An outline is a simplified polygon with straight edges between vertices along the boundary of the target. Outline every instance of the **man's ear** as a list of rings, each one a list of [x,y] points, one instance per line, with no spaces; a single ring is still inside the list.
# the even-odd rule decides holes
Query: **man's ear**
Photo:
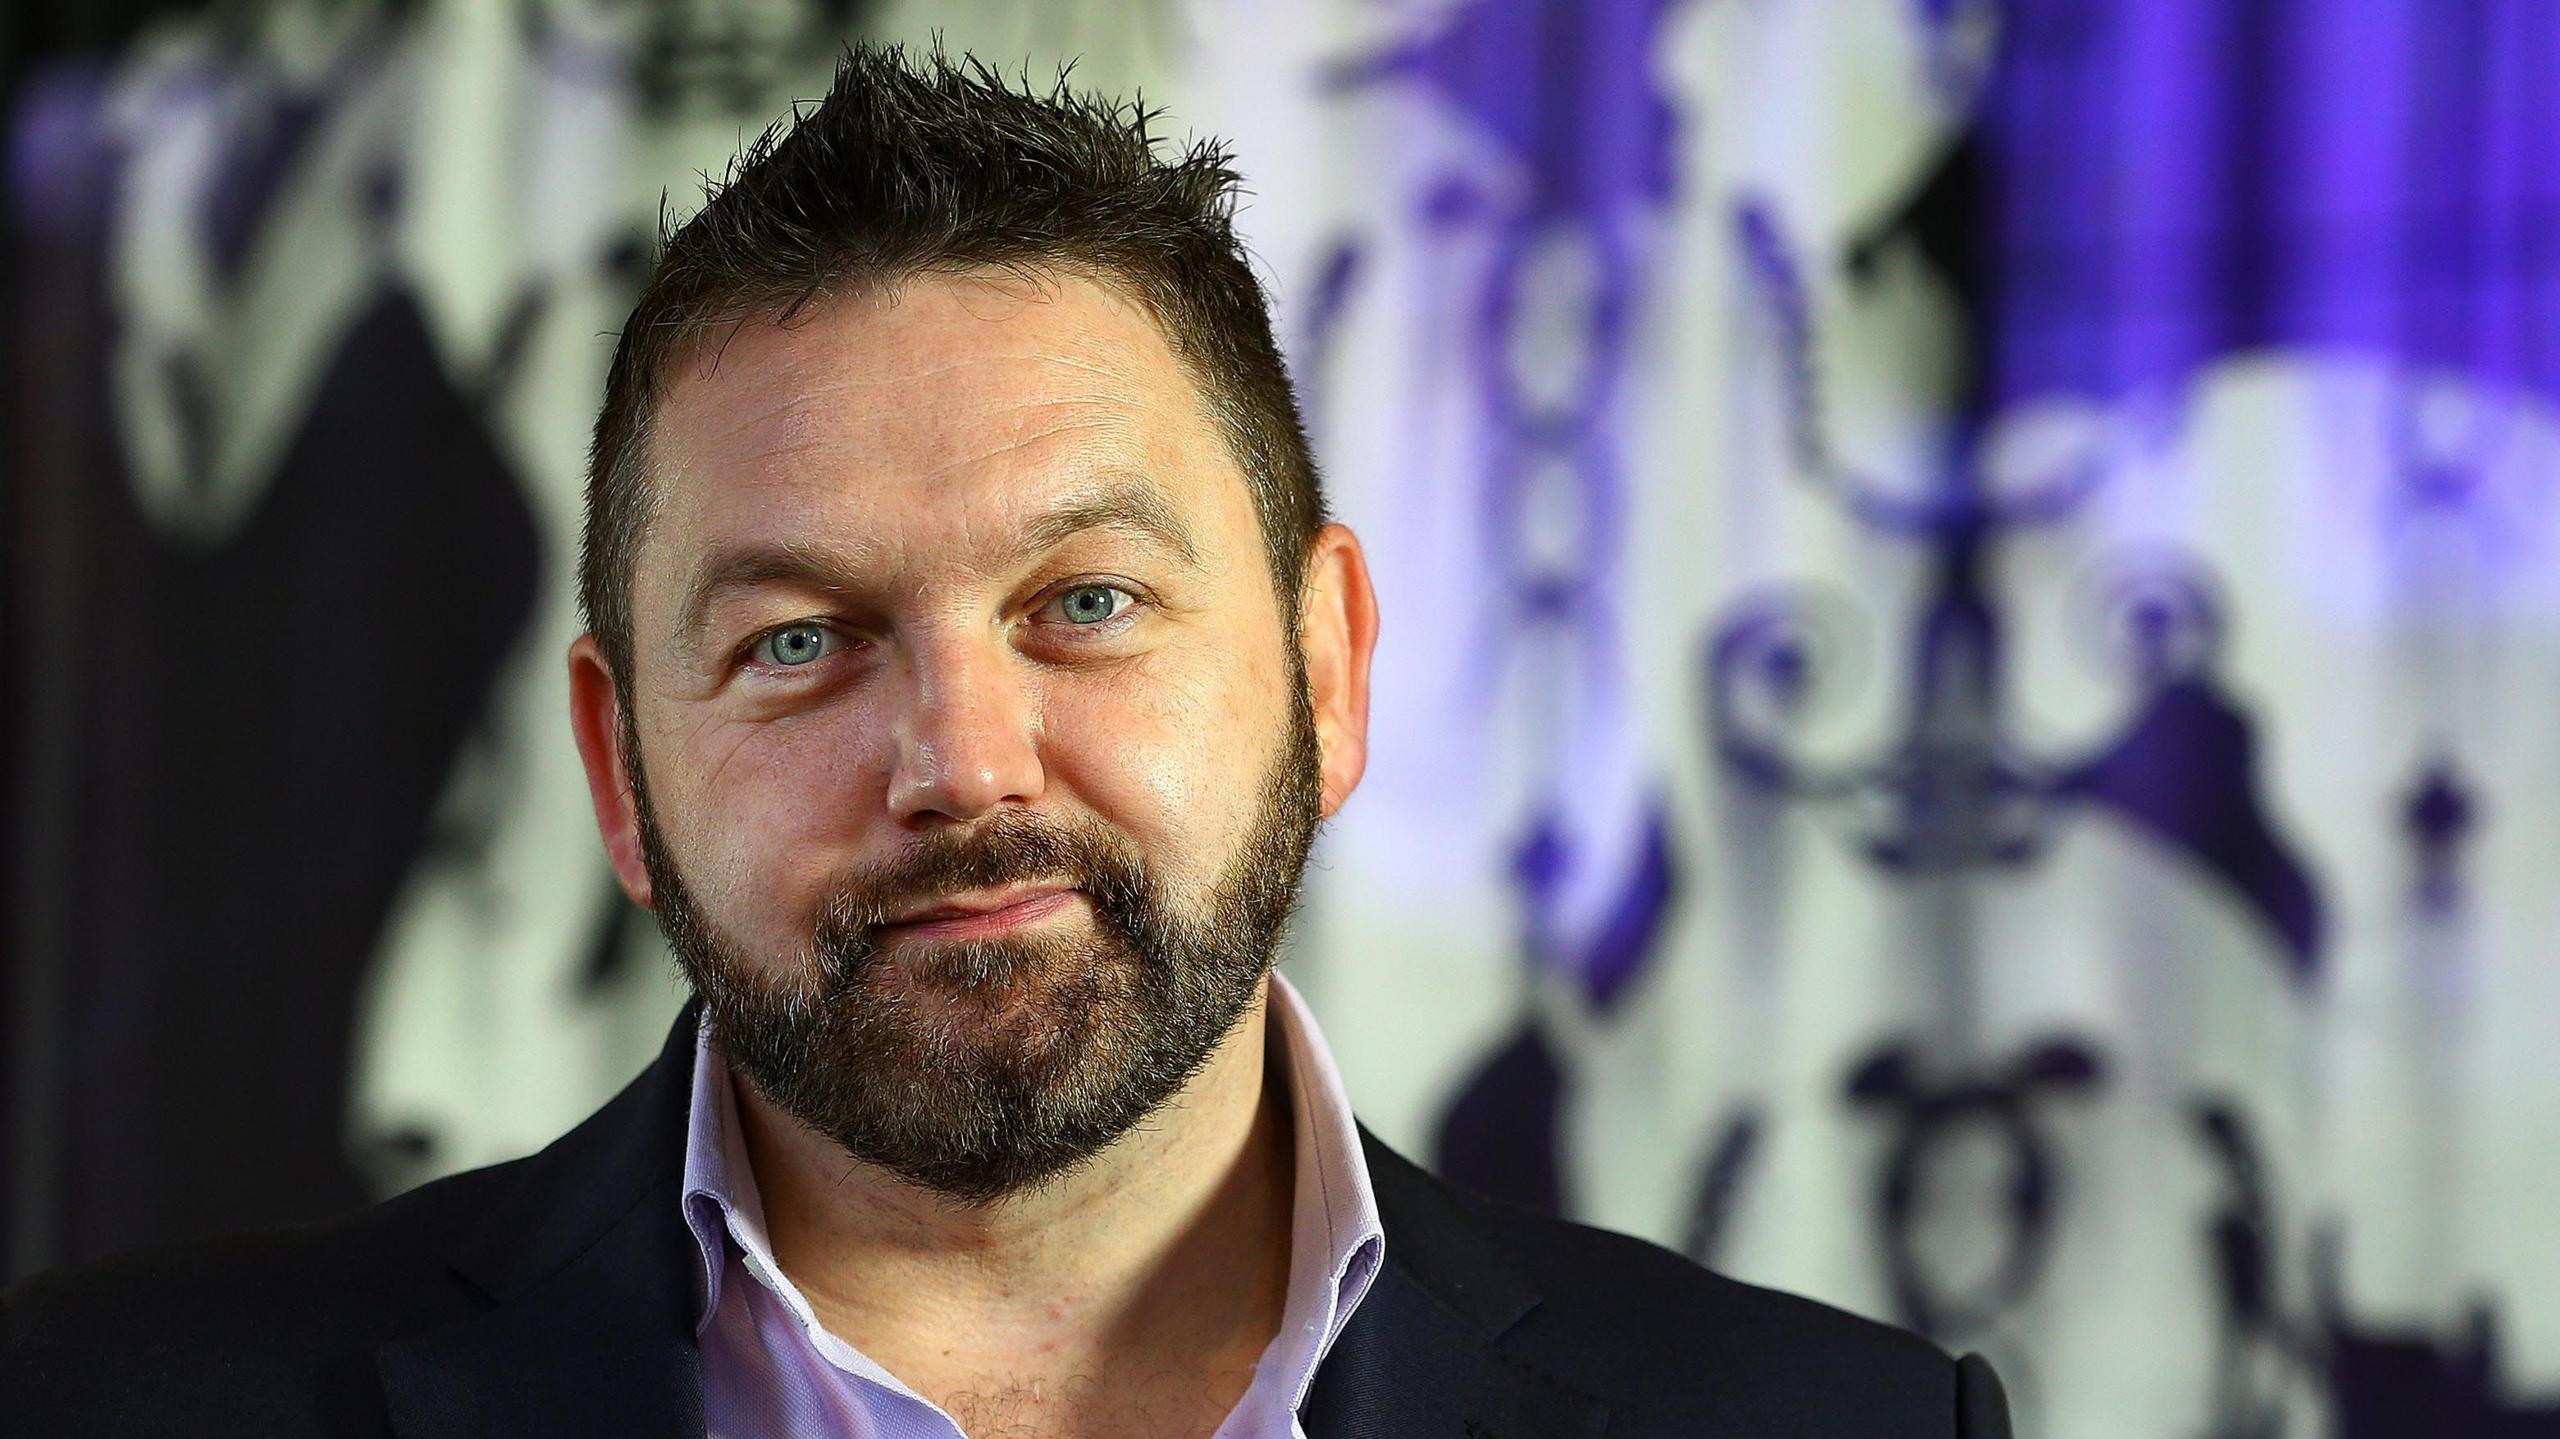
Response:
[[[1322,812],[1328,819],[1339,811],[1365,772],[1371,668],[1379,627],[1376,598],[1360,542],[1347,526],[1326,525],[1311,543],[1300,600],[1300,639],[1311,703],[1322,756]]]
[[[599,830],[617,878],[627,895],[642,908],[653,908],[653,892],[643,856],[635,791],[622,743],[621,699],[612,675],[592,634],[582,634],[573,644],[568,656],[571,719]]]

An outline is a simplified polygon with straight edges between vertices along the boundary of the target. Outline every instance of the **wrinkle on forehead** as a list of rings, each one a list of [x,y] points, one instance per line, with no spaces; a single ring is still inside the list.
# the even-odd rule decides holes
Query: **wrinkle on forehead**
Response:
[[[665,398],[664,448],[705,453],[731,448],[734,461],[798,453],[857,434],[876,446],[905,442],[942,444],[961,431],[987,435],[986,457],[1046,434],[1128,429],[1157,416],[1196,432],[1211,420],[1189,375],[1146,313],[1104,287],[1082,290],[1072,310],[1057,297],[1013,302],[1002,316],[982,316],[950,288],[911,297],[896,307],[844,301],[791,326],[768,325],[730,338],[721,363],[697,365]],[[1131,344],[1137,326],[1159,342]],[[685,456],[669,452],[667,470],[678,471]],[[965,452],[936,455],[937,461],[966,460]],[[1169,396],[1181,413],[1166,414]]]
[[[1143,409],[1158,408],[1139,395],[1138,377],[1127,367],[1054,354],[973,356],[897,373],[843,371],[823,376],[805,372],[815,367],[794,366],[803,372],[784,392],[753,408],[725,409],[709,419],[702,432],[709,438],[729,438],[774,422],[793,425],[792,415],[838,400],[884,390],[910,397],[934,380],[999,364],[1021,364],[1088,374],[1102,384],[1088,394],[1062,393],[1042,398],[1036,405],[1060,407],[1082,404],[1123,404],[1135,401]],[[709,403],[705,395],[696,404]]]
[[[945,309],[983,329],[1005,329],[1009,322],[1077,306],[1084,296],[1096,297],[1104,310],[1158,338],[1161,352],[1189,377],[1174,336],[1150,303],[1109,272],[1064,265],[1030,274],[996,266],[934,271],[894,283],[874,283],[819,297],[789,315],[766,309],[710,329],[663,362],[673,389],[687,381],[716,379],[741,339],[754,346],[813,331],[865,325],[923,309]],[[928,362],[877,383],[908,384],[987,358],[1035,359],[1114,378],[1127,378],[1127,366],[1115,362],[1133,353],[1125,346],[1102,341],[1088,329],[1083,337],[1105,359],[1097,361],[1052,351],[1008,356],[965,355],[949,362]],[[952,325],[944,333],[956,333],[964,327]]]
[[[1072,405],[1081,402],[1137,413],[1162,410],[1173,397],[1189,419],[1210,420],[1199,388],[1150,308],[1108,283],[1065,274],[1029,293],[1009,275],[971,272],[904,287],[894,294],[867,292],[836,298],[786,323],[745,323],[687,364],[663,401],[693,435],[719,438],[850,400],[863,412],[895,414],[954,395],[978,406]]]

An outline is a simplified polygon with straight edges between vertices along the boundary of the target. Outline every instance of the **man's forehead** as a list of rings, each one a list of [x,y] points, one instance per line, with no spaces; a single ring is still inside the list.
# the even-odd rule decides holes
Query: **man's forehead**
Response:
[[[1119,290],[1080,275],[975,270],[917,275],[897,284],[813,301],[784,322],[761,316],[715,330],[669,366],[660,427],[716,439],[806,407],[858,420],[967,415],[973,407],[1085,402],[1140,411],[1167,407],[1200,414],[1199,398],[1155,318]]]
[[[1123,532],[1148,532],[1196,560],[1222,509],[1253,513],[1240,470],[1153,317],[1113,289],[1082,277],[920,276],[893,292],[828,300],[788,326],[754,320],[678,364],[652,440],[659,538],[675,541],[664,570],[691,571],[708,551],[760,538],[788,543],[796,530],[825,526],[839,551],[890,555],[911,540],[1013,558],[1104,495]]]
[[[814,303],[786,324],[754,319],[708,338],[699,352],[674,363],[654,434],[661,475],[707,466],[750,475],[770,461],[787,470],[808,458],[855,472],[876,468],[907,478],[1015,458],[1026,466],[1057,458],[1142,467],[1158,457],[1186,464],[1213,428],[1200,395],[1152,316],[1117,291],[1081,276],[972,272],[915,276],[893,290],[873,290]]]

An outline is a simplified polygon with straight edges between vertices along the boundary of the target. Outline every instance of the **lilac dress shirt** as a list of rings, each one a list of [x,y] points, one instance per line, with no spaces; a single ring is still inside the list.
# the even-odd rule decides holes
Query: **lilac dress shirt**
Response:
[[[822,1436],[826,1439],[966,1439],[958,1422],[859,1350],[827,1331],[771,1253],[757,1184],[745,1154],[727,1062],[709,1042],[707,1029],[697,1040],[681,1204],[703,1256],[705,1282],[698,1330],[709,1439]],[[1383,1255],[1383,1233],[1354,1122],[1340,1078],[1313,1017],[1292,987],[1275,974],[1271,980],[1268,1035],[1284,1076],[1294,1122],[1295,1184],[1288,1284],[1281,1323],[1242,1398],[1214,1433],[1214,1439],[1305,1439],[1296,1417],[1321,1362],[1366,1292]]]

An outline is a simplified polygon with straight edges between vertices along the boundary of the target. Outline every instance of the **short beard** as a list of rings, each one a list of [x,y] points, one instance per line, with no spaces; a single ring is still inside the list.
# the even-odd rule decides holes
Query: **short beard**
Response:
[[[1194,912],[1180,907],[1121,835],[1097,820],[1063,824],[1011,809],[925,835],[892,859],[839,877],[798,955],[780,963],[752,958],[712,924],[688,891],[649,804],[635,735],[624,733],[642,847],[660,925],[707,1015],[712,1041],[760,1096],[855,1158],[965,1207],[984,1207],[1044,1185],[1093,1158],[1188,1085],[1242,1018],[1274,964],[1321,814],[1320,752],[1303,674],[1293,688],[1287,743],[1263,785],[1258,815],[1234,859]],[[879,929],[892,912],[955,891],[1021,882],[1063,883],[1083,890],[1098,921],[1095,934],[907,944],[894,968],[878,963]]]

